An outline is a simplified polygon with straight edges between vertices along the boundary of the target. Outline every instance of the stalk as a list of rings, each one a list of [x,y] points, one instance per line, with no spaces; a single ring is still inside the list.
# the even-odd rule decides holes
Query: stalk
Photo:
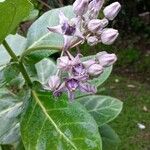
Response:
[[[24,66],[22,62],[21,61],[20,62],[18,58],[9,45],[5,39],[3,42],[3,46],[4,46],[6,50],[13,60],[14,61],[18,63],[19,69],[23,76],[26,82],[29,87],[32,87],[32,82]]]

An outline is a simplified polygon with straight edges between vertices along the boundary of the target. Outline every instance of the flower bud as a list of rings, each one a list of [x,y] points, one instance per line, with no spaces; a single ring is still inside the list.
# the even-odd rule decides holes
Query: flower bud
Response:
[[[88,69],[88,71],[89,75],[94,76],[100,75],[103,71],[103,67],[99,64],[95,64],[91,65]]]
[[[91,59],[90,60],[84,61],[83,64],[85,68],[88,68],[92,65],[96,63],[95,60]]]
[[[73,10],[75,14],[80,16],[84,15],[87,11],[88,10],[88,6],[89,0],[76,0],[73,5]]]
[[[71,63],[68,57],[69,56],[63,56],[59,58],[58,58],[57,62],[59,70],[60,69],[65,70],[69,70],[70,66],[70,62]]]
[[[59,77],[57,76],[51,76],[48,82],[48,86],[49,90],[54,91],[55,90],[59,87],[61,82]]]
[[[117,16],[121,8],[121,6],[119,2],[115,2],[106,7],[105,8],[103,11],[104,14],[107,19],[112,20]]]
[[[99,12],[102,7],[104,3],[104,0],[92,0],[89,4],[88,8],[89,6],[89,10],[94,10],[98,12]]]
[[[99,41],[96,36],[91,36],[87,38],[87,43],[91,46],[92,46],[96,45]]]
[[[106,28],[108,29],[104,29],[102,32],[101,36],[101,40],[103,44],[110,45],[117,39],[118,35],[119,35],[118,30],[117,30],[110,28]]]
[[[101,52],[96,55],[96,59],[97,59],[101,66],[106,67],[110,66],[114,64],[116,62],[117,58],[115,54],[108,54],[108,53],[104,51],[105,52]]]
[[[92,19],[91,22],[90,20],[88,24],[88,28],[91,32],[95,33],[102,28],[106,27],[108,24],[108,20],[105,18],[101,20],[99,19]]]
[[[98,19],[94,19],[90,20],[88,24],[88,28],[90,31],[95,33],[96,32],[101,28],[101,21]]]

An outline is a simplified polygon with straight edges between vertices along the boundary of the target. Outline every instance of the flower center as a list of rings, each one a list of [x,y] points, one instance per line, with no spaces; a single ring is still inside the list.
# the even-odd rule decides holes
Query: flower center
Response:
[[[80,75],[84,75],[86,73],[85,66],[84,68],[83,64],[78,64],[74,66],[72,70],[73,74],[76,76]]]
[[[79,84],[79,81],[73,78],[66,81],[66,87],[67,87],[69,91],[74,91],[78,88]]]
[[[70,36],[74,35],[74,34],[76,30],[76,29],[75,25],[69,25],[68,23],[64,23],[61,28],[64,34]]]

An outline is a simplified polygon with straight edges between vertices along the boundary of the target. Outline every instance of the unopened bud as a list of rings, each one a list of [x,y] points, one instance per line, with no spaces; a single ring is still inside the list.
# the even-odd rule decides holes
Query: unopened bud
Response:
[[[100,75],[103,71],[103,67],[99,64],[94,64],[90,66],[88,70],[89,75],[94,76]]]
[[[118,14],[121,8],[121,6],[119,2],[115,2],[106,7],[105,8],[103,11],[106,18],[110,20],[113,20]]]
[[[99,19],[92,19],[88,24],[88,28],[91,32],[95,33],[102,28],[106,27],[108,24],[108,20],[105,18],[101,20]]]
[[[95,60],[91,59],[88,60],[83,62],[84,67],[87,68],[88,68],[92,65],[96,63]]]
[[[89,0],[76,0],[73,5],[73,10],[75,14],[80,16],[84,15],[87,11],[88,10],[88,6]]]
[[[91,36],[87,38],[87,43],[91,46],[92,46],[96,45],[99,41],[97,37],[95,36]]]
[[[55,90],[59,87],[61,82],[59,77],[57,76],[51,76],[48,82],[48,86],[49,90],[54,91]]]
[[[106,67],[113,65],[116,61],[117,60],[117,56],[114,54],[108,54],[108,53],[104,51],[105,52],[101,52],[96,55],[96,59],[97,59],[101,66]]]
[[[118,35],[119,35],[118,30],[117,30],[110,28],[106,28],[108,29],[104,29],[102,32],[101,36],[101,40],[103,44],[110,45],[117,39]]]
[[[68,57],[69,56],[63,56],[59,58],[58,58],[57,62],[58,66],[58,68],[64,70],[68,70],[70,66],[70,62],[71,63]]]

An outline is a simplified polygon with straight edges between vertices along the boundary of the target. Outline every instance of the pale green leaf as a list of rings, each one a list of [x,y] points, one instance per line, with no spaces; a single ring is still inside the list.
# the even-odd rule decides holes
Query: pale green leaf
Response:
[[[27,0],[5,0],[7,1],[2,1],[2,3],[0,3],[0,44],[6,36],[12,32],[23,19],[27,16],[28,16],[29,13],[32,7],[32,4]]]
[[[17,95],[14,94],[10,91],[5,88],[1,88],[0,91],[0,144],[11,144],[15,142],[19,139],[19,116],[22,111],[23,108],[22,107],[23,102],[19,100],[18,99]]]
[[[37,150],[50,150],[48,149],[56,150],[60,149],[61,150],[102,150],[101,140],[100,136],[98,132],[98,128],[95,121],[82,105],[76,102],[69,103],[66,97],[58,97],[58,101],[49,93],[38,93],[33,92],[33,97],[29,104],[26,112],[21,123],[21,133],[25,149],[30,150],[28,149]]]
[[[55,63],[53,63],[55,62],[49,59],[46,58],[42,60],[36,64],[35,65],[39,81],[43,84],[46,84],[50,76],[55,75],[57,71],[57,68]]]
[[[107,123],[111,121],[116,118],[119,114],[121,112],[123,103],[119,100],[118,99],[107,96],[103,96],[94,95],[90,96],[85,96],[78,99],[79,102],[85,106],[88,111],[94,118],[99,126],[103,126],[102,125]]]
[[[17,56],[21,54],[26,47],[26,38],[23,38],[25,37],[18,35],[20,34],[15,34],[17,35],[10,35],[6,37],[6,40],[11,48]],[[11,58],[10,57],[6,50],[5,49],[3,45],[0,45],[0,66],[3,65],[4,65],[9,62]]]

